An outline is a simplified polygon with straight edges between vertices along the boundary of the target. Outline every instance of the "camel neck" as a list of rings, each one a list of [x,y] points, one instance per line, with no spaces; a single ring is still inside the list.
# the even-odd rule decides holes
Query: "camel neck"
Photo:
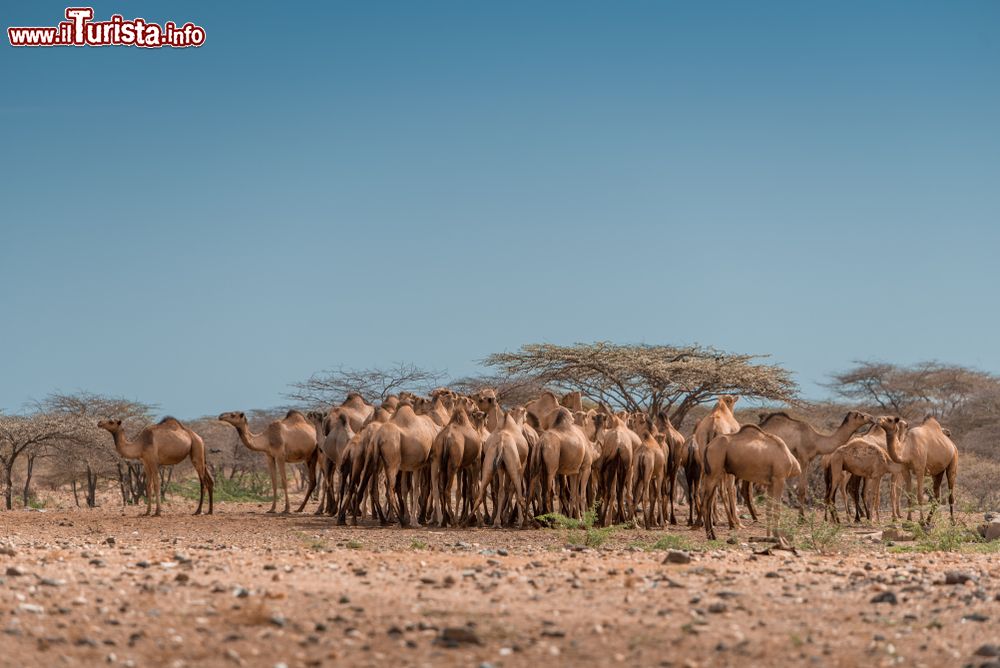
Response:
[[[119,455],[127,459],[140,459],[139,449],[136,444],[128,440],[122,427],[112,433],[115,447]]]
[[[245,446],[252,450],[261,450],[257,443],[258,435],[253,434],[249,429],[248,425],[244,424],[237,427],[238,433]]]

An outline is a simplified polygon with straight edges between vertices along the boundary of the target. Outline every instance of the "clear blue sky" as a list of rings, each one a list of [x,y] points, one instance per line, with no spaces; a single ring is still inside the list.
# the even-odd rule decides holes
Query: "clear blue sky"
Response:
[[[246,3],[164,2],[96,2],[97,19],[114,13],[205,25],[208,40],[201,49],[0,49],[0,232],[0,406],[12,411],[52,390],[86,389],[143,399],[181,417],[280,404],[288,383],[339,364],[359,367],[405,360],[462,376],[488,353],[538,341],[699,342],[734,351],[766,353],[795,372],[808,397],[824,392],[815,384],[858,357],[903,362],[936,359],[1000,371],[997,251],[1000,241],[1000,2],[516,2]],[[5,3],[2,26],[57,24],[65,3]]]

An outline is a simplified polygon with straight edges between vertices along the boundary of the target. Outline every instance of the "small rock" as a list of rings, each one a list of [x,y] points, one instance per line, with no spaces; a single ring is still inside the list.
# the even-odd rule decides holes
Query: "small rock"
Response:
[[[949,571],[945,573],[944,584],[949,585],[960,585],[975,579],[975,578],[972,574],[956,571]]]
[[[105,539],[105,543],[110,546],[114,546],[116,543],[116,539],[113,537],[111,537],[110,536]]]
[[[287,622],[286,618],[279,614],[275,614],[270,617],[269,622],[273,625],[278,627],[282,627],[286,626]]]
[[[44,608],[40,605],[28,603],[23,603],[18,606],[18,610],[24,612],[35,614],[44,614]]]
[[[237,586],[233,590],[233,595],[238,598],[245,598],[249,596],[250,592],[246,588]]]
[[[9,566],[6,570],[6,575],[13,577],[22,576],[26,573],[21,567],[17,566]]]
[[[878,594],[871,599],[870,600],[871,603],[887,603],[891,605],[898,605],[898,600],[896,594],[890,591],[885,591]]]
[[[985,622],[989,620],[989,616],[979,613],[971,613],[963,616],[962,619],[964,621],[981,622]]]
[[[508,550],[501,548],[496,551],[497,556],[508,556],[509,554]]]
[[[150,562],[146,560],[142,560],[134,564],[139,568],[143,568],[143,569],[151,567],[150,566]]]
[[[54,587],[60,587],[64,585],[65,581],[58,579],[44,577],[39,579],[39,583],[41,586]]]
[[[463,645],[481,645],[482,641],[474,631],[466,627],[446,627],[440,631],[439,635],[435,640],[435,644],[450,648],[456,648]]]
[[[1000,645],[994,644],[984,644],[979,647],[974,654],[977,656],[992,657],[1000,657]]]
[[[722,602],[715,602],[710,604],[708,608],[708,612],[714,614],[720,614],[726,612],[727,608],[726,604]]]
[[[0,544],[0,554],[8,556],[16,556],[16,550],[11,542],[4,542]]]
[[[669,550],[662,563],[665,564],[686,564],[691,563],[691,557],[688,552],[679,550]]]

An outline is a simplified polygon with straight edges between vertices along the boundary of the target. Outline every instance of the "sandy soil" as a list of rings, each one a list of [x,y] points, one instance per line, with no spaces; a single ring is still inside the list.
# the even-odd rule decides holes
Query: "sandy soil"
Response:
[[[377,665],[550,666],[611,664],[657,666],[759,665],[874,666],[982,665],[998,659],[975,654],[983,645],[1000,642],[1000,563],[994,554],[888,554],[883,546],[852,537],[848,554],[825,556],[810,552],[754,555],[763,545],[749,540],[760,528],[739,532],[737,544],[700,552],[704,534],[681,527],[666,531],[621,530],[598,549],[570,548],[563,530],[349,528],[310,515],[266,516],[263,506],[224,504],[213,517],[190,517],[193,504],[175,500],[162,518],[137,517],[136,508],[0,512],[0,542],[7,541],[0,555],[0,628],[4,665],[255,666]],[[670,533],[694,545],[690,563],[664,563],[667,552],[639,549]]]

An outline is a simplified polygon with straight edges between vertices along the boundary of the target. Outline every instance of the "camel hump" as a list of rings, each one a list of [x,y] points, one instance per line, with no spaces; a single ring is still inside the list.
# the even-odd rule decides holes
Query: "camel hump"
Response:
[[[176,418],[168,415],[162,418],[157,424],[159,426],[163,426],[176,427],[183,428],[183,424]]]
[[[572,414],[568,409],[560,407],[557,411],[556,416],[552,424],[553,427],[562,426],[575,423]]]
[[[750,431],[762,434],[766,433],[761,429],[759,425],[745,424],[740,426],[739,432]]]
[[[759,417],[759,424],[763,425],[772,419],[779,418],[790,420],[794,419],[787,413],[783,411],[776,411],[778,412],[765,413],[761,413]]]
[[[300,419],[304,421],[307,420],[306,416],[300,411],[295,409],[291,409],[287,411],[284,419]]]

